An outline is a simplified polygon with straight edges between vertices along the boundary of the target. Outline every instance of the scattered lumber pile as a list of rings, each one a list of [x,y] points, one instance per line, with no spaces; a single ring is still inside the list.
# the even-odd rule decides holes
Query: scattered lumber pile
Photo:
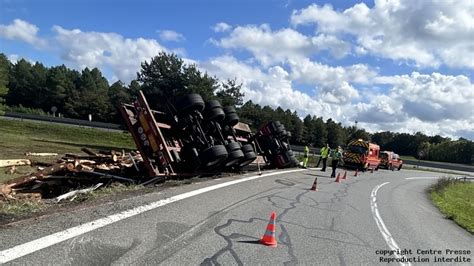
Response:
[[[96,186],[99,184],[107,184],[116,181],[132,183],[140,182],[141,178],[145,174],[140,170],[143,159],[139,153],[130,153],[111,151],[97,153],[83,147],[82,151],[86,154],[66,154],[60,159],[53,163],[40,163],[28,159],[8,160],[0,160],[0,167],[11,167],[6,171],[13,173],[17,165],[30,165],[36,168],[36,172],[11,179],[0,185],[0,199],[12,199],[33,197],[52,198],[70,191],[88,186]],[[53,154],[41,155],[34,154],[37,156],[54,156]],[[35,153],[29,153],[26,155],[32,155]]]

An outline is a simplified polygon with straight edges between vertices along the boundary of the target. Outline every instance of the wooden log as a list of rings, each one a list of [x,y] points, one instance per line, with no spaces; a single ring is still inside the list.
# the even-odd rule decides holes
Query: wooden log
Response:
[[[9,159],[5,160],[0,160],[0,167],[16,166],[25,165],[31,165],[31,161],[28,159]]]
[[[82,151],[89,155],[94,156],[100,156],[100,155],[94,152],[88,148],[85,148],[85,147],[80,150]]]
[[[0,195],[4,197],[5,198],[12,198],[10,194],[11,194],[12,190],[11,186],[3,184],[1,184],[0,187]]]
[[[82,172],[90,172],[94,171],[94,168],[91,167],[86,165],[80,164],[75,168],[79,171]]]
[[[14,197],[17,200],[22,200],[33,201],[37,201],[35,202],[41,201],[42,197],[41,193],[33,192],[35,193],[23,193],[15,194]]]
[[[5,172],[7,174],[14,174],[16,171],[16,166],[12,166],[8,168]]]
[[[114,156],[89,156],[91,155],[86,156],[82,156],[70,154],[66,154],[66,157],[63,157],[64,160],[70,161],[71,159],[78,160],[86,160],[93,161],[96,163],[113,163],[117,161],[119,159],[112,157]]]
[[[60,164],[55,164],[51,166],[39,171],[29,175],[16,178],[4,182],[4,186],[5,185],[11,186],[11,188],[14,188],[19,185],[25,184],[31,182],[35,180],[40,180],[48,176],[49,175],[63,171],[67,171],[66,164],[67,163],[62,163]]]
[[[73,172],[71,171],[75,171],[75,170],[77,166],[78,165],[76,165],[72,163],[67,163],[66,166],[67,170]]]
[[[76,159],[74,163],[78,165],[79,164],[87,164],[92,165],[97,163],[96,161],[83,159],[78,159],[77,161]]]
[[[31,164],[32,166],[41,167],[49,167],[53,165],[53,163],[49,163],[41,162],[33,160],[31,160]]]
[[[56,153],[33,153],[29,152],[24,154],[27,156],[57,156],[60,154]]]

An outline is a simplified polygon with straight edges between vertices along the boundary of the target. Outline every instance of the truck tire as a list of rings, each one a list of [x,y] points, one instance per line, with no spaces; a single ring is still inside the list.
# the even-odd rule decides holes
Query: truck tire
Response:
[[[234,107],[232,106],[227,106],[223,108],[225,115],[226,116],[223,122],[226,125],[232,126],[236,125],[239,121],[239,118]]]
[[[204,118],[207,120],[213,121],[220,122],[224,120],[226,115],[219,101],[215,100],[211,100],[211,101],[206,102],[206,104],[204,112]]]
[[[238,142],[229,142],[226,146],[226,148],[229,153],[233,151],[240,150],[241,148],[241,144]]]
[[[243,148],[241,148],[244,153],[250,152],[254,152],[254,149],[252,145],[250,144],[246,144],[241,147]]]
[[[246,166],[254,161],[257,157],[257,155],[252,151],[248,152],[246,152],[244,153],[244,157],[239,163],[239,167],[242,167]]]
[[[269,127],[270,125],[270,129],[272,133],[272,134],[276,135],[281,134],[284,129],[283,125],[278,121],[271,121]]]
[[[202,163],[201,166],[206,169],[220,164],[226,160],[228,155],[227,148],[223,145],[218,145],[205,149],[201,152],[199,157]]]
[[[181,113],[188,113],[193,111],[196,110],[200,112],[204,109],[205,105],[205,104],[202,98],[199,94],[188,94],[178,99],[174,105],[178,112]]]
[[[228,154],[227,160],[225,164],[225,167],[230,167],[235,165],[239,163],[245,156],[241,149],[238,149],[233,151]]]

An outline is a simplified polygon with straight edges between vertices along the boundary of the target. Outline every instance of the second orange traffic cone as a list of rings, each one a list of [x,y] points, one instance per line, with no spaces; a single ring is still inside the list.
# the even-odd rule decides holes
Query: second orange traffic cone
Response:
[[[276,221],[275,223],[276,213],[274,212],[272,212],[270,220],[268,224],[264,235],[260,241],[260,243],[261,243],[268,246],[275,247],[277,246],[277,242],[275,237],[275,233]]]
[[[340,183],[340,174],[339,172],[336,178],[335,182]]]
[[[345,180],[347,176],[347,171],[345,171],[343,176],[342,179]]]

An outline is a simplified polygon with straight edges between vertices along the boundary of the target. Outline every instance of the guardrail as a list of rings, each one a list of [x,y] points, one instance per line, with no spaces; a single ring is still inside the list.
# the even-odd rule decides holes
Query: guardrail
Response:
[[[421,161],[415,160],[408,160],[406,159],[402,161],[406,164],[420,166],[436,168],[440,168],[453,170],[469,172],[474,172],[474,167],[472,166],[446,163],[436,162],[425,161],[419,160]]]
[[[95,121],[79,120],[81,119],[64,118],[48,116],[45,116],[33,114],[18,113],[12,112],[5,112],[4,116],[6,117],[22,119],[27,119],[41,121],[57,123],[75,125],[92,127],[109,129],[120,130],[127,130],[122,125],[102,122]]]

